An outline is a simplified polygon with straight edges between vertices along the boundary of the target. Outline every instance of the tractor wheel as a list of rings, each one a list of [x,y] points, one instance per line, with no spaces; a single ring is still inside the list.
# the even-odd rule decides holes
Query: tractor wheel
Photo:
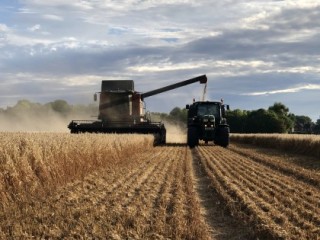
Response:
[[[225,126],[221,127],[218,127],[215,134],[214,142],[215,144],[223,147],[227,147],[229,144],[229,131],[230,133],[229,127]]]
[[[197,128],[193,127],[189,127],[188,129],[187,136],[187,143],[190,148],[193,148],[199,144],[199,138]]]

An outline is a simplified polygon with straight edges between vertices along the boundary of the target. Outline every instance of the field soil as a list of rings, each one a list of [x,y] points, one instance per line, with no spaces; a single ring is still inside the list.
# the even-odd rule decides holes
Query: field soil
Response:
[[[231,145],[228,149],[212,145],[204,145],[191,149],[183,144],[169,144],[165,146],[151,148],[124,159],[111,168],[101,168],[56,190],[48,196],[19,201],[2,209],[0,216],[0,237],[10,239],[24,238],[59,239],[64,238],[83,239],[319,239],[320,233],[320,174],[316,164],[311,164],[319,160],[298,155],[289,155],[284,152],[254,148],[247,145]]]

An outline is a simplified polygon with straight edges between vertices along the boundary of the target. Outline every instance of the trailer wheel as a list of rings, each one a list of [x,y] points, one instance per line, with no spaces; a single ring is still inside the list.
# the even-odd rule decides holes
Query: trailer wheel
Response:
[[[199,138],[197,128],[193,127],[189,127],[188,129],[187,136],[187,143],[190,148],[193,148],[199,144]]]

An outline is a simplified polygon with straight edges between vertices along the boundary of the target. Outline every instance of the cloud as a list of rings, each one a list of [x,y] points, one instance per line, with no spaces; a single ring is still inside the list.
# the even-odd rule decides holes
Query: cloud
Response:
[[[7,32],[8,30],[8,28],[6,24],[0,24],[0,32]]]
[[[206,73],[210,81],[208,95],[212,98],[228,97],[232,101],[250,107],[246,100],[251,98],[251,105],[267,105],[266,101],[274,101],[267,96],[277,97],[279,101],[286,100],[285,96],[298,94],[314,92],[306,86],[319,85],[319,38],[320,22],[315,20],[320,18],[320,7],[316,1],[292,1],[253,0],[247,1],[235,0],[217,1],[205,0],[201,1],[191,0],[155,0],[145,1],[137,0],[123,1],[101,0],[90,1],[40,0],[23,0],[17,5],[11,8],[10,18],[7,11],[5,17],[0,19],[0,44],[1,52],[0,61],[1,81],[6,83],[5,88],[1,88],[0,93],[15,96],[30,96],[44,100],[45,95],[65,97],[73,101],[80,98],[73,98],[71,92],[98,91],[100,79],[134,79],[138,90],[147,90]],[[193,91],[192,87],[174,90],[180,97],[175,100],[173,92],[165,96],[169,103],[160,105],[164,108],[169,107],[173,102],[183,106],[191,96],[187,95]],[[162,97],[158,96],[150,100],[150,106],[156,106]],[[39,87],[39,85],[50,85],[50,88]],[[252,100],[256,96],[261,96],[260,100]],[[10,87],[10,81],[15,82]],[[200,94],[197,89],[194,94]],[[2,19],[15,19],[10,21]]]
[[[45,1],[37,0],[22,0],[22,3],[28,6],[33,7],[68,7],[73,8],[88,9],[92,9],[91,4],[90,2],[85,0],[75,1],[56,0]]]
[[[8,28],[5,24],[0,24],[0,47],[5,45],[7,37],[7,33],[9,29]],[[0,65],[1,67],[1,62]]]
[[[300,92],[304,90],[320,90],[320,84],[305,84],[307,85],[299,86],[295,87],[286,89],[276,90],[260,92],[246,93],[242,95],[245,95],[252,96],[269,95],[275,94],[290,93],[295,93]]]
[[[125,1],[103,0],[90,1],[86,0],[75,1],[55,0],[46,1],[36,0],[23,0],[23,3],[28,6],[37,7],[55,7],[53,8],[65,7],[71,9],[80,9],[86,11],[96,9],[104,10],[121,11],[119,12],[125,11],[125,12],[129,11],[142,10],[151,8],[155,8],[160,6],[177,5],[198,5],[198,1],[192,0],[174,0],[176,1],[168,0],[156,0],[158,1],[152,0],[147,1],[135,0]]]
[[[44,16],[43,14],[43,18],[49,20],[58,21],[62,21],[65,19],[62,17],[57,15],[49,14],[45,14]]]
[[[28,27],[28,31],[33,32],[37,31],[41,29],[41,26],[38,24],[37,24],[33,26],[29,28]]]
[[[207,65],[204,63],[178,63],[180,64],[172,63],[165,63],[165,64],[158,65],[160,64],[154,65],[135,66],[131,66],[127,68],[129,71],[146,72],[155,72],[170,71],[181,70],[194,69],[198,69],[199,67],[203,67]]]

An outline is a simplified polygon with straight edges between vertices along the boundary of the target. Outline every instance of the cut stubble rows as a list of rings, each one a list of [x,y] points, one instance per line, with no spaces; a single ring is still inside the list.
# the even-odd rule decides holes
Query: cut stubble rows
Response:
[[[122,135],[82,134],[76,135],[52,133],[0,133],[2,141],[0,143],[0,187],[1,193],[0,238],[10,239],[23,238],[34,238],[139,239],[294,239],[316,239],[320,234],[320,178],[318,170],[312,168],[310,157],[305,165],[301,155],[289,155],[284,152],[263,150],[251,145],[231,144],[228,149],[212,145],[201,145],[192,150],[182,143],[153,147],[153,136],[143,135]],[[300,161],[292,161],[297,157]]]

